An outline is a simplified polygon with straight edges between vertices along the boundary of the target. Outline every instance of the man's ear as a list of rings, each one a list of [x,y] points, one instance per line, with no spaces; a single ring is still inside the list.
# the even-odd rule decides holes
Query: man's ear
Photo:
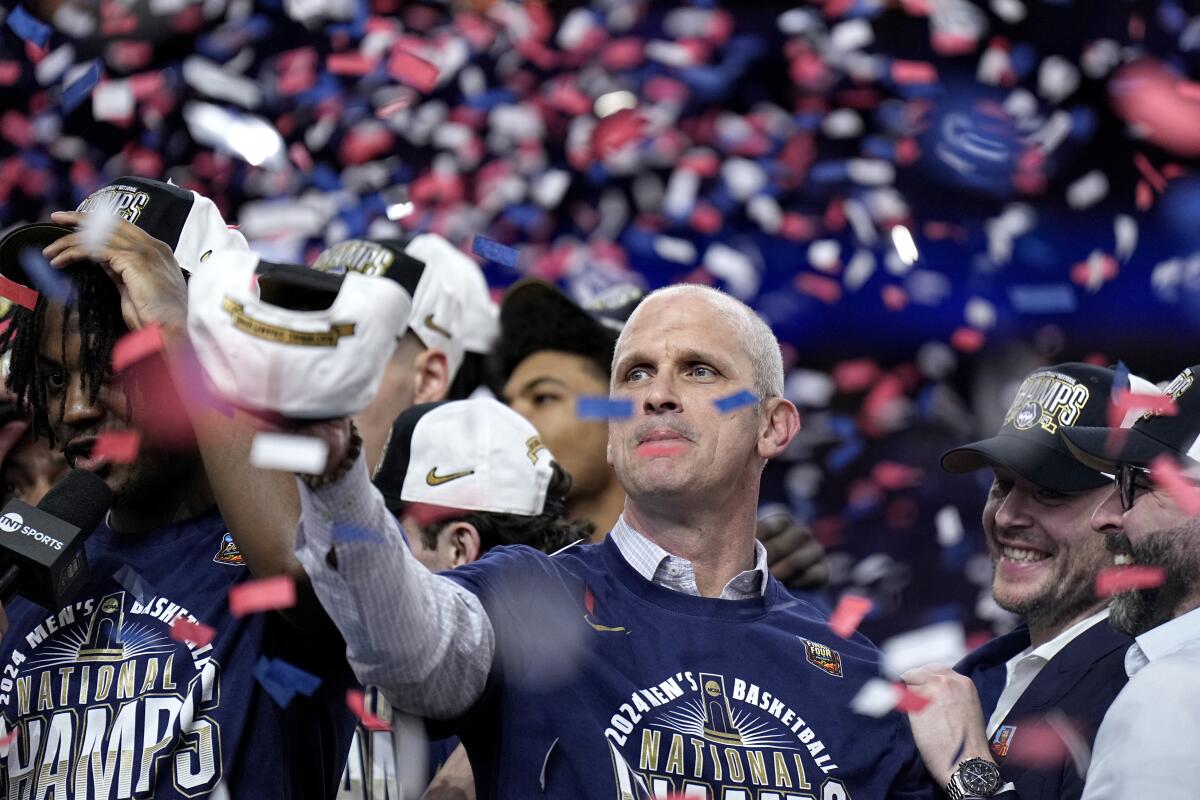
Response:
[[[414,404],[440,401],[445,399],[449,391],[451,380],[447,356],[440,348],[427,348],[419,353],[414,362]]]
[[[452,568],[472,563],[481,557],[481,540],[477,529],[470,523],[463,521],[456,521],[447,525],[441,535],[445,540],[449,549]]]
[[[767,400],[760,426],[758,441],[758,455],[765,459],[774,458],[782,454],[801,428],[800,415],[794,404],[784,398],[776,397]]]

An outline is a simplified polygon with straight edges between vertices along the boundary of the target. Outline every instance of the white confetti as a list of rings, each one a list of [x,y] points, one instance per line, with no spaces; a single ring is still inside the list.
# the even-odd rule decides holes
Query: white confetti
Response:
[[[637,97],[631,92],[627,90],[618,90],[600,95],[594,102],[594,112],[597,118],[603,118],[624,110],[636,108],[637,104]]]
[[[1108,75],[1121,61],[1121,47],[1117,42],[1111,39],[1100,39],[1087,46],[1081,57],[1081,66],[1085,75],[1091,79],[1100,79]]]
[[[874,41],[874,33],[869,23],[864,19],[854,19],[839,24],[833,27],[830,33],[830,46],[837,51],[844,52],[862,49],[871,45]]]
[[[953,371],[957,365],[958,359],[953,349],[944,342],[936,341],[929,341],[919,347],[915,358],[916,364],[922,375],[932,380],[938,381],[946,379]]]
[[[328,444],[323,440],[315,437],[265,432],[260,432],[255,435],[251,445],[250,460],[252,465],[261,469],[277,470],[318,475],[324,472],[328,454]]]
[[[538,204],[548,209],[557,208],[569,186],[571,181],[571,174],[565,170],[553,169],[546,172],[536,179],[532,187],[531,195]]]
[[[836,386],[831,376],[823,372],[800,368],[788,373],[785,389],[785,396],[795,404],[810,408],[821,408],[828,405],[836,390]]]
[[[819,16],[812,10],[801,8],[796,8],[787,11],[780,15],[777,22],[780,31],[786,35],[793,36],[816,31],[823,30],[824,26]]]
[[[895,679],[908,670],[932,663],[950,667],[959,661],[966,652],[965,634],[961,623],[950,621],[937,623],[893,637],[882,644],[883,672],[887,677]]]
[[[46,86],[60,79],[75,62],[75,52],[72,44],[63,44],[46,55],[35,65],[35,77],[39,84]],[[87,65],[80,65],[86,69]],[[70,83],[69,79],[63,83]]]
[[[878,239],[878,235],[868,210],[858,199],[850,198],[843,205],[843,210],[860,244],[867,246],[874,246]]]
[[[1107,195],[1109,188],[1109,183],[1106,175],[1099,170],[1093,170],[1072,183],[1066,191],[1066,199],[1069,206],[1074,209],[1081,210],[1088,208],[1099,202]]]
[[[92,107],[94,119],[109,121],[121,120],[132,116],[134,109],[134,97],[131,84],[126,80],[103,81],[93,89],[92,96]]]
[[[857,249],[847,265],[844,275],[843,282],[847,289],[851,291],[857,291],[872,277],[876,268],[876,258],[872,251],[865,249]]]
[[[963,539],[964,529],[961,516],[956,506],[948,505],[939,510],[935,516],[935,523],[937,534],[937,541],[941,547],[951,547],[957,544]]]
[[[262,104],[262,93],[257,83],[250,79],[230,72],[211,60],[193,54],[185,59],[182,66],[182,73],[185,81],[194,89],[213,98],[230,102],[248,109],[255,109]]]
[[[235,114],[217,105],[193,101],[184,106],[183,116],[194,139],[215,149],[238,156],[252,165],[278,168],[286,164],[286,158],[283,154],[284,142],[277,130],[264,119],[248,114]]]
[[[1018,0],[991,0],[990,6],[993,12],[1004,21],[1010,24],[1015,24],[1020,22],[1025,18],[1027,11],[1024,5]]]
[[[701,181],[700,176],[693,171],[676,168],[672,173],[668,181],[666,192],[663,202],[663,210],[666,215],[673,218],[685,218],[693,209]]]
[[[895,168],[892,163],[881,159],[850,159],[847,163],[847,172],[851,181],[860,185],[869,186],[880,186],[892,184],[895,179]]]
[[[991,302],[979,297],[969,298],[965,306],[964,315],[967,322],[974,327],[985,330],[993,327],[996,321],[996,308]]]
[[[750,258],[741,252],[719,242],[713,242],[705,252],[704,265],[711,273],[724,281],[732,294],[743,300],[753,297],[757,293],[761,279]]]
[[[581,45],[589,34],[596,26],[595,17],[589,9],[577,8],[567,14],[558,30],[556,41],[559,48],[565,50],[571,50]]]
[[[1077,68],[1070,62],[1060,56],[1052,55],[1042,61],[1038,74],[1038,81],[1039,93],[1051,103],[1057,104],[1075,92],[1080,85],[1080,74]]]
[[[912,234],[905,225],[895,225],[891,230],[891,238],[896,253],[905,265],[912,266],[919,258],[919,252]]]
[[[654,251],[660,258],[685,265],[690,265],[695,263],[697,256],[696,246],[686,239],[659,235],[655,237],[653,245]]]
[[[854,138],[862,133],[864,125],[862,118],[855,110],[843,108],[831,112],[824,117],[821,124],[821,130],[828,137],[834,139]]]
[[[892,712],[901,698],[902,694],[900,687],[888,681],[878,678],[872,678],[863,684],[850,703],[851,710],[858,714],[877,718],[881,718]]]
[[[998,46],[989,46],[984,52],[979,61],[976,72],[976,79],[981,83],[989,85],[1000,85],[1012,71],[1009,53],[1006,49]]]
[[[765,194],[761,194],[751,198],[747,205],[746,212],[749,219],[757,223],[764,232],[772,235],[777,233],[781,228],[784,217],[783,209],[775,198]]]
[[[113,214],[105,212],[91,212],[83,215],[79,228],[80,240],[86,251],[95,258],[99,259],[107,243],[110,234],[116,224],[118,217]]]
[[[814,269],[828,273],[835,273],[841,267],[840,256],[841,245],[836,239],[814,240],[808,249],[808,262]]]
[[[1114,220],[1114,229],[1115,243],[1114,254],[1118,260],[1123,262],[1128,261],[1136,248],[1138,241],[1138,224],[1132,216],[1125,214],[1118,214]]]
[[[729,158],[722,164],[721,175],[732,197],[736,200],[743,202],[760,191],[768,183],[768,177],[764,168],[756,162],[743,158]]]

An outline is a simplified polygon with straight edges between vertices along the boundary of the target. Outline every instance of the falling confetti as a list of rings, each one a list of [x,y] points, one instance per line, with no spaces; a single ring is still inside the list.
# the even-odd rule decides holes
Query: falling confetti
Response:
[[[254,613],[292,608],[296,602],[296,589],[293,579],[289,576],[277,576],[268,578],[247,581],[229,589],[229,599],[230,613],[237,618]]]

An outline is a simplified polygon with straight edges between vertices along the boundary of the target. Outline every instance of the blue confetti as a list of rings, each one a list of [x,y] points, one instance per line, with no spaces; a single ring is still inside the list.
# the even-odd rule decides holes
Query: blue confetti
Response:
[[[864,443],[860,440],[852,439],[845,442],[837,448],[829,453],[826,459],[826,463],[830,470],[835,471],[839,471],[847,466],[861,453],[864,448]]]
[[[76,109],[91,93],[100,80],[100,61],[95,59],[78,79],[63,88],[60,100],[64,112],[69,113]]]
[[[715,400],[714,405],[720,413],[728,413],[744,406],[753,405],[759,403],[759,398],[754,394],[746,390],[742,390],[732,395]]]
[[[629,399],[610,398],[605,396],[582,396],[577,399],[576,417],[582,420],[596,420],[625,419],[633,416],[633,402]]]
[[[1008,292],[1010,303],[1017,312],[1025,314],[1044,314],[1071,313],[1075,311],[1077,302],[1074,290],[1069,284],[1035,284],[1010,286]]]
[[[48,41],[51,33],[51,27],[29,14],[22,6],[18,5],[11,10],[6,20],[8,27],[14,31],[21,39],[40,48],[44,47]]]
[[[286,707],[297,694],[311,696],[321,684],[321,679],[281,659],[273,659],[262,655],[254,666],[253,675],[280,707]]]
[[[151,585],[144,580],[139,574],[128,565],[123,565],[113,576],[114,580],[121,586],[133,595],[140,604],[145,605],[147,601],[155,596],[156,592]]]
[[[518,254],[517,250],[484,237],[475,235],[472,245],[472,252],[487,260],[513,268],[517,267]]]
[[[369,530],[352,525],[344,524],[334,527],[332,534],[332,538],[335,543],[340,542],[356,542],[381,543],[385,540],[381,535]]]
[[[1131,386],[1130,375],[1130,371],[1123,361],[1119,361],[1114,368],[1114,376],[1110,396],[1115,400],[1117,393],[1129,390]]]
[[[70,305],[74,300],[74,286],[65,275],[53,267],[37,248],[24,248],[19,255],[19,261],[35,287],[48,298],[63,305]]]

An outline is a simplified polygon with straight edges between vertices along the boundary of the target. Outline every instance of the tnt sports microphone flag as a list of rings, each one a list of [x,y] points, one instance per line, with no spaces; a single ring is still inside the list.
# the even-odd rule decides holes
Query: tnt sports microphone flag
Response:
[[[204,270],[196,272],[189,284],[189,335],[206,378],[228,401],[253,410],[274,412],[297,419],[316,419],[352,415],[366,407],[377,392],[385,365],[407,323],[413,301],[402,284],[385,277],[373,277],[352,271],[343,276],[326,275],[303,267],[262,262],[256,254],[225,251],[214,254]]]

